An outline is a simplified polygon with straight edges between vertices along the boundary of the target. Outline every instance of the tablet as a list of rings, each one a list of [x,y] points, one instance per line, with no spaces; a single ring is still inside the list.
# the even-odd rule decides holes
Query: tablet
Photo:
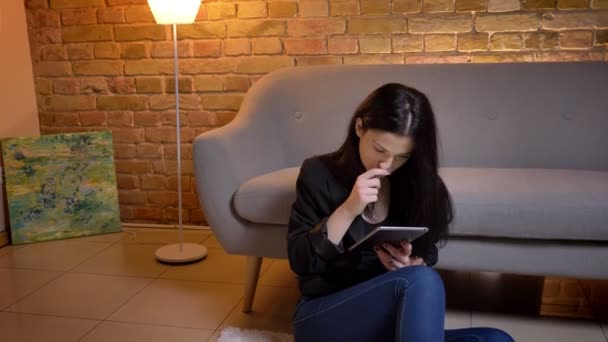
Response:
[[[393,226],[379,226],[350,247],[349,246],[348,251],[352,251],[360,246],[372,246],[388,242],[398,246],[401,241],[408,241],[410,243],[430,230],[426,227],[415,227]]]

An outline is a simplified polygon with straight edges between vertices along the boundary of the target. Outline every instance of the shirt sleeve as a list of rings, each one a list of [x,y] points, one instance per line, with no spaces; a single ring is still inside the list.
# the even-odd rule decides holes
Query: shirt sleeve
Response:
[[[308,160],[303,163],[296,184],[296,200],[292,206],[288,229],[288,256],[291,267],[298,275],[307,275],[324,273],[331,262],[345,252],[342,243],[336,245],[327,238],[327,220],[333,212],[335,205],[332,201],[327,186],[327,172],[319,160]]]

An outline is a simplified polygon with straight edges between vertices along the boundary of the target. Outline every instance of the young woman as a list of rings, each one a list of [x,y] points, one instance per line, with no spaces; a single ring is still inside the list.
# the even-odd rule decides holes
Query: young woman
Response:
[[[357,108],[349,126],[346,140],[336,152],[304,160],[296,185],[297,197],[292,207],[288,233],[288,254],[291,267],[298,276],[302,297],[297,306],[294,316],[293,328],[296,341],[415,341],[470,341],[514,341],[506,332],[491,328],[476,328],[444,330],[445,298],[443,283],[439,275],[431,268],[438,260],[437,244],[445,243],[453,213],[450,195],[438,173],[437,139],[434,114],[426,96],[415,89],[391,82],[375,90]],[[347,251],[349,247],[379,224],[428,227],[430,231],[410,244],[403,241],[398,247],[389,244]]]

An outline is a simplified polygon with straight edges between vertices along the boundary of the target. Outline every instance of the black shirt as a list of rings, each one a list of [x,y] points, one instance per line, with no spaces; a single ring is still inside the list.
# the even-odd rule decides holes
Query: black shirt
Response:
[[[354,285],[386,272],[386,270],[371,247],[348,252],[348,248],[375,227],[363,219],[360,215],[355,218],[339,245],[334,245],[327,237],[327,219],[349,196],[352,188],[347,188],[337,180],[321,157],[312,157],[303,162],[296,184],[296,200],[292,207],[288,228],[288,256],[291,268],[298,275],[300,291],[305,297],[315,297],[329,294]],[[429,267],[437,263],[437,249],[434,245],[426,255],[417,255],[423,258]],[[387,219],[381,223],[387,225],[399,225],[390,214],[395,210],[391,202]],[[417,249],[415,240],[413,246],[413,256]]]

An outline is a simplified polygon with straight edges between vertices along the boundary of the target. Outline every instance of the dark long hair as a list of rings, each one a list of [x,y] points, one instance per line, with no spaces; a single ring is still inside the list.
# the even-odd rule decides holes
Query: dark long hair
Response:
[[[414,141],[414,148],[408,161],[389,176],[391,187],[390,215],[400,225],[429,227],[430,232],[414,242],[414,255],[424,256],[436,242],[443,244],[447,241],[449,224],[453,221],[453,207],[451,197],[443,181],[438,174],[438,154],[437,131],[434,113],[427,97],[416,89],[397,83],[389,83],[380,87],[367,96],[356,110],[349,125],[346,139],[338,150],[324,157],[329,163],[335,174],[348,188],[352,188],[358,176],[365,171],[359,155],[359,138],[356,133],[355,127],[357,119],[362,120],[364,130],[375,129],[411,137]]]

